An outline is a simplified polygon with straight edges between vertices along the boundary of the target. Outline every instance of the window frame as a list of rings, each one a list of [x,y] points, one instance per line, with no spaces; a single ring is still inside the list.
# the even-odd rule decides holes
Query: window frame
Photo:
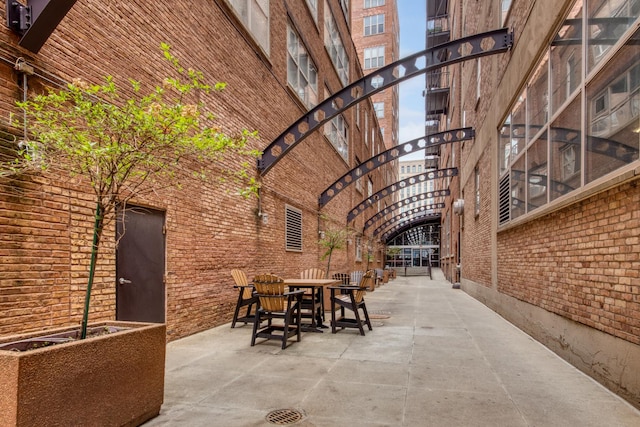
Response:
[[[385,13],[380,13],[378,14],[365,16],[363,19],[363,35],[366,37],[385,33]]]
[[[242,23],[245,28],[251,35],[253,39],[256,43],[268,57],[270,54],[270,43],[271,39],[270,30],[270,17],[269,0],[226,0],[234,13]],[[266,26],[264,34],[258,32],[257,24],[254,23],[254,8],[258,8],[266,19]],[[243,12],[245,9],[246,15]]]
[[[307,108],[311,110],[318,102],[318,70],[313,59],[306,48],[302,39],[295,30],[290,22],[287,24],[287,83]],[[301,53],[305,54],[307,58],[307,70],[303,70],[301,65]],[[289,66],[290,61],[296,65],[296,70],[295,81],[292,81],[293,77],[290,73],[292,71]],[[299,81],[301,76],[305,79],[306,85],[302,88]],[[295,48],[290,45],[292,35],[295,38],[296,44]],[[315,74],[315,82],[311,81],[312,70]],[[294,50],[296,57],[294,59]]]

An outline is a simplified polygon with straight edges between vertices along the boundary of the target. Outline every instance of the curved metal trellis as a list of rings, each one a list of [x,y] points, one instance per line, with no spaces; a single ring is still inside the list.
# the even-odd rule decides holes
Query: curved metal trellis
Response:
[[[379,167],[384,164],[403,156],[423,149],[444,144],[473,139],[475,133],[472,128],[468,127],[443,132],[425,136],[409,141],[387,150],[365,161],[342,176],[321,193],[319,200],[319,207],[323,207],[349,185],[356,181],[367,173]]]
[[[433,213],[437,209],[443,209],[446,205],[443,203],[435,203],[429,205],[419,206],[400,213],[389,219],[382,224],[375,230],[373,234],[375,235],[379,234],[382,229],[387,228],[394,222],[402,222],[401,220],[408,218],[421,213],[426,213],[424,214]],[[365,224],[364,231],[368,228]]]
[[[347,222],[351,221],[358,215],[374,203],[382,199],[403,188],[422,182],[439,178],[453,177],[458,175],[458,168],[447,168],[445,169],[440,169],[427,172],[409,177],[392,184],[377,192],[359,204],[349,212]]]
[[[387,215],[398,209],[409,206],[414,203],[418,203],[418,202],[431,199],[435,197],[446,196],[450,195],[450,189],[440,190],[436,192],[426,192],[417,194],[386,207],[365,221],[364,230],[366,230],[381,219]],[[444,204],[440,203],[432,203],[434,204],[426,205],[432,209],[440,209],[444,208]],[[433,193],[439,193],[436,195]]]
[[[302,116],[274,140],[264,151],[262,158],[258,160],[258,169],[263,176],[292,148],[323,124],[344,111],[353,105],[374,94],[408,79],[435,69],[467,60],[507,51],[513,44],[513,35],[507,27],[466,37],[423,50],[379,69],[347,86],[322,102]],[[373,84],[374,78],[383,80],[381,84]]]
[[[438,213],[428,213],[410,218],[406,221],[401,222],[384,231],[384,232],[381,236],[380,240],[385,241],[385,242],[389,240],[391,235],[397,235],[414,227],[425,223],[432,222],[436,222],[440,220],[442,214]],[[374,237],[379,234],[384,230],[379,230],[377,235],[375,231],[373,233]]]

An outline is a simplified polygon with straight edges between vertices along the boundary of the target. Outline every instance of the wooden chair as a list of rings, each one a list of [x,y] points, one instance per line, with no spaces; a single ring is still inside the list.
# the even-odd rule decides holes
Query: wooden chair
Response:
[[[237,322],[242,322],[245,324],[254,322],[255,315],[251,312],[255,305],[257,308],[258,298],[254,293],[254,289],[253,285],[249,283],[246,275],[243,270],[233,269],[231,273],[235,283],[234,288],[239,290],[238,298],[231,326],[231,328],[234,328]],[[246,315],[241,317],[238,316],[242,307],[247,307]]]
[[[331,294],[331,321],[332,333],[336,333],[336,328],[340,326],[343,330],[346,327],[359,329],[361,335],[365,335],[363,325],[367,325],[370,332],[372,329],[364,298],[367,289],[374,285],[375,273],[373,270],[368,270],[363,276],[358,286],[335,286],[329,287]],[[355,318],[350,318],[346,317],[346,310],[352,311]],[[340,307],[340,317],[336,320],[336,308]],[[347,294],[336,293],[337,291],[348,290]],[[364,319],[361,318],[359,310],[363,311]]]
[[[341,281],[341,285],[348,286],[351,284],[350,279],[350,275],[346,273],[335,273],[332,275],[332,279]]]
[[[364,272],[362,271],[354,271],[350,273],[350,284],[356,286],[359,284],[364,274]]]
[[[351,279],[349,274],[347,273],[334,273],[332,277],[335,280],[340,280],[342,285],[346,286],[350,286],[351,284]],[[346,290],[342,290],[341,292],[342,294],[346,294],[350,291]]]
[[[324,317],[324,314],[321,310],[323,294],[322,288],[318,288],[317,293],[312,289],[306,289],[302,301],[302,317],[313,319],[315,315],[316,326],[322,325]],[[300,276],[301,279],[325,279],[326,277],[324,270],[317,268],[311,268],[301,271]]]
[[[282,278],[269,274],[255,276],[253,282],[259,301],[260,307],[256,310],[251,341],[251,346],[255,345],[256,338],[278,339],[282,341],[282,349],[286,348],[288,339],[297,335],[297,341],[301,341],[301,305],[303,290],[287,292]],[[260,327],[262,321],[267,320],[266,327]],[[278,324],[274,323],[273,319],[278,319]]]

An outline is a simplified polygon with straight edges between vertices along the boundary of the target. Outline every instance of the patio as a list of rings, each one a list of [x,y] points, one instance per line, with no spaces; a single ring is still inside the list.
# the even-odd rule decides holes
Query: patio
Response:
[[[640,412],[612,393],[574,368],[492,311],[446,281],[440,270],[435,269],[433,277],[399,277],[367,294],[367,305],[372,316],[373,330],[361,337],[356,329],[347,329],[331,335],[329,328],[323,333],[303,333],[302,340],[281,351],[278,340],[260,341],[250,348],[251,324],[231,329],[228,324],[170,343],[167,348],[165,401],[160,415],[144,426],[258,426],[281,425],[312,426],[519,426],[640,426]]]

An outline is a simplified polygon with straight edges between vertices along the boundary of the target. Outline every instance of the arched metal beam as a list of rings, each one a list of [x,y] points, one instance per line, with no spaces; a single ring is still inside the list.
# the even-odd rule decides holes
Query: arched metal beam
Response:
[[[349,108],[353,105],[374,94],[408,79],[432,70],[467,60],[507,51],[513,45],[513,35],[508,28],[504,28],[466,37],[423,50],[379,69],[347,86],[322,102],[302,116],[273,141],[264,151],[262,157],[258,161],[258,169],[263,176],[292,148],[323,124]],[[383,83],[374,85],[371,81],[375,78],[381,78]]]
[[[450,189],[440,190],[432,192],[424,192],[417,194],[386,207],[374,215],[365,222],[364,229],[365,230],[372,226],[376,222],[385,216],[400,208],[405,207],[411,204],[437,197],[446,196],[450,195]],[[348,222],[352,221],[348,218]]]
[[[436,203],[431,205],[420,206],[398,214],[391,218],[386,221],[373,231],[373,235],[378,235],[383,230],[389,227],[395,223],[402,223],[402,221],[420,214],[432,214],[439,213],[439,210],[445,207],[445,203]],[[437,208],[438,212],[434,212]]]
[[[441,240],[439,237],[436,239],[431,239],[434,234],[440,234],[440,219],[422,220],[420,224],[415,225],[399,234],[393,234],[392,238],[387,238],[384,242],[385,245],[390,245],[392,241],[400,238],[409,245],[416,245],[429,244],[425,241],[430,241],[437,246],[439,245]],[[396,241],[394,247],[399,243]],[[437,228],[437,231],[432,230]]]
[[[433,213],[431,214],[421,215],[410,219],[407,221],[400,224],[397,224],[391,228],[385,231],[380,238],[381,241],[386,241],[390,240],[391,236],[396,236],[406,231],[411,228],[424,224],[433,222],[438,224],[441,218],[441,213]]]
[[[386,197],[399,190],[412,185],[429,180],[433,180],[439,178],[458,176],[458,168],[448,168],[446,169],[440,169],[427,172],[406,178],[390,185],[379,191],[366,199],[349,212],[347,222],[349,222],[363,211],[374,203]],[[435,195],[436,191],[434,191],[434,198],[441,194]]]
[[[466,140],[471,140],[474,136],[474,129],[467,127],[434,134],[418,138],[396,146],[366,160],[359,165],[342,176],[321,193],[319,200],[319,208],[323,207],[349,185],[355,182],[369,172],[389,162],[405,155],[411,153],[430,147]]]

